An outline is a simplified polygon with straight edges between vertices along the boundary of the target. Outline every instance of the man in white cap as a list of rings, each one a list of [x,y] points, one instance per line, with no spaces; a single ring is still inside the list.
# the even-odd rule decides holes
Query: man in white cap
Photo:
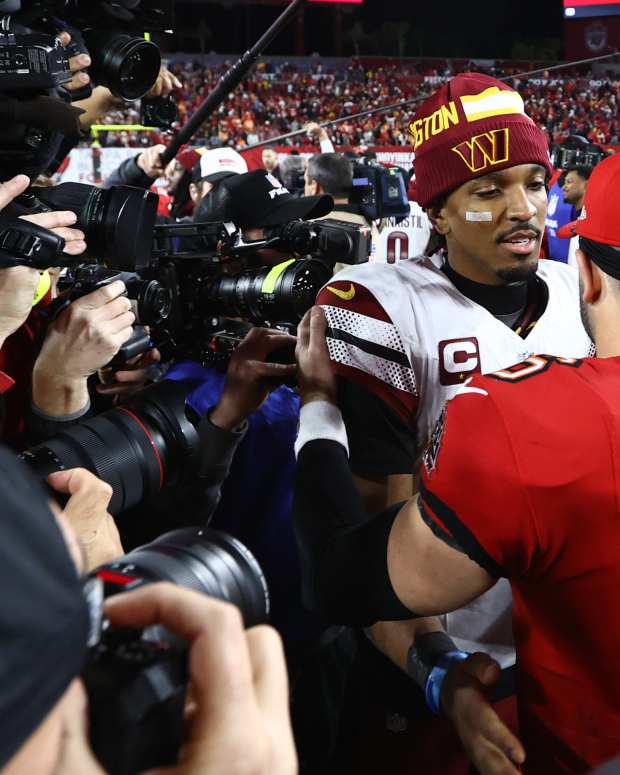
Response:
[[[247,164],[243,157],[234,149],[226,147],[209,150],[202,153],[200,159],[193,169],[192,174],[192,181],[190,185],[190,196],[196,206],[217,184],[231,175],[242,174],[248,172]]]

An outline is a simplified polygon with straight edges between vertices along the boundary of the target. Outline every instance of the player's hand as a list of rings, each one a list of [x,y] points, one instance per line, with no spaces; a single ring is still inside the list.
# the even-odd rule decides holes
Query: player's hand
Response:
[[[122,368],[116,370],[104,369],[99,371],[100,384],[96,388],[98,393],[119,398],[125,398],[141,390],[149,380],[152,366],[161,361],[161,354],[155,347],[129,360]]]
[[[84,70],[91,65],[91,58],[86,52],[82,52],[69,59],[69,65],[72,76],[72,80],[63,86],[70,91],[76,91],[88,85],[91,80],[89,74]],[[71,43],[71,35],[65,31],[58,34],[58,38],[65,48]]]
[[[486,654],[476,653],[467,659],[452,665],[443,682],[441,693],[441,704],[445,713],[452,721],[470,759],[481,775],[519,775],[519,767],[525,760],[525,752],[521,743],[502,722],[487,698],[487,693],[499,679],[501,671],[500,666]]]
[[[325,400],[337,404],[337,389],[336,378],[332,368],[326,341],[327,322],[323,311],[318,305],[307,312],[298,328],[297,337],[296,357],[298,366],[298,384],[301,397],[302,405],[317,400]]]
[[[161,159],[161,155],[167,146],[160,144],[147,149],[139,154],[136,161],[137,166],[144,172],[146,176],[155,180],[164,175],[164,168]]]
[[[100,565],[116,559],[123,554],[123,550],[118,530],[113,518],[108,512],[108,508],[112,494],[112,487],[85,469],[78,468],[51,473],[48,477],[48,484],[59,493],[70,496],[62,512],[62,516],[68,521],[77,535],[85,556],[86,567],[81,570],[87,573]]]
[[[106,614],[114,626],[137,628],[160,624],[189,643],[190,692],[194,706],[188,725],[188,734],[177,766],[152,770],[146,775],[243,775],[250,772],[256,775],[296,775],[297,763],[289,715],[287,675],[281,640],[272,627],[260,626],[244,631],[240,613],[233,606],[180,587],[158,582],[139,590],[112,597],[106,601]]]
[[[143,99],[153,99],[161,97],[168,97],[176,88],[182,88],[182,84],[176,76],[166,68],[162,66],[157,79],[151,90],[147,93]]]
[[[294,337],[279,331],[255,327],[246,336],[233,353],[227,371],[225,386],[219,402],[210,415],[211,422],[219,427],[231,430],[237,427],[251,414],[258,409],[280,382],[294,375],[296,371],[296,364],[266,363],[268,356],[276,350],[290,350],[291,361],[296,341]]]

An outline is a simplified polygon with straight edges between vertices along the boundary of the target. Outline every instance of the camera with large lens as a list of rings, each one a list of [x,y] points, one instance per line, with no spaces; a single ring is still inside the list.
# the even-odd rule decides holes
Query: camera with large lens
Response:
[[[56,210],[70,210],[78,215],[76,226],[84,232],[88,247],[86,252],[77,259],[81,264],[87,259],[103,263],[112,268],[130,272],[143,270],[151,266],[154,227],[157,219],[158,196],[153,192],[127,186],[115,186],[105,189],[80,183],[67,182],[54,187],[32,187],[3,211],[12,216],[24,215]],[[51,263],[46,267],[59,265],[63,267],[65,263]]]
[[[155,83],[161,66],[161,57],[159,49],[152,41],[144,39],[144,32],[162,32],[171,28],[173,17],[171,0],[116,0],[112,3],[105,0],[21,0],[21,10],[15,15],[16,23],[54,33],[60,24],[71,34],[72,40],[68,53],[89,52],[92,62],[89,71],[94,82],[107,87],[114,95],[127,100],[137,99],[145,95]],[[88,95],[80,94],[79,99]]]
[[[100,617],[102,598],[134,589],[156,581],[169,581],[238,606],[246,627],[267,622],[269,615],[269,596],[265,578],[257,561],[244,545],[229,535],[209,529],[187,528],[171,532],[94,571],[88,590],[92,626],[89,659],[83,675],[89,697],[90,737],[93,750],[106,771],[112,775],[131,775],[155,767],[176,764],[183,737],[183,723],[188,675],[186,645],[159,626],[142,631],[113,629]]]
[[[246,271],[236,275],[221,275],[210,282],[203,283],[200,307],[210,314],[241,318],[257,323],[276,325],[280,323],[298,323],[306,312],[313,304],[319,290],[331,277],[331,270],[322,261],[311,259],[305,260],[290,259],[275,266]]]

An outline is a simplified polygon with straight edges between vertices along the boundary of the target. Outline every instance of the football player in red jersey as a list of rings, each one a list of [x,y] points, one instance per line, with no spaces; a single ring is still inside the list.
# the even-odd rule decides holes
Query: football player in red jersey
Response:
[[[300,327],[298,348],[299,380],[303,403],[298,444],[297,530],[307,563],[306,598],[335,621],[366,625],[376,620],[435,615],[464,606],[502,578],[509,579],[514,596],[513,623],[517,653],[519,721],[526,756],[515,738],[489,717],[483,741],[469,738],[469,751],[481,773],[516,773],[519,764],[528,775],[581,774],[620,752],[620,618],[616,599],[620,585],[620,543],[618,539],[620,434],[620,221],[616,196],[620,186],[620,155],[603,161],[592,174],[581,219],[577,222],[583,322],[596,341],[598,358],[580,359],[535,354],[519,364],[468,380],[442,413],[424,457],[419,496],[391,508],[369,521],[361,511],[348,465],[346,431],[336,404],[337,388],[329,365],[324,312],[315,308]],[[450,712],[450,689],[442,682],[451,663],[481,659],[456,649],[433,663],[425,678],[426,697],[433,708]],[[410,671],[417,674],[423,661],[413,648],[409,656]]]

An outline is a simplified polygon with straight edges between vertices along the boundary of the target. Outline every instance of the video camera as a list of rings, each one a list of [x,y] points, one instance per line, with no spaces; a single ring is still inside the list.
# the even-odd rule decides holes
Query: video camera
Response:
[[[229,535],[210,529],[185,528],[171,532],[94,571],[86,587],[90,613],[89,656],[83,676],[89,699],[89,731],[92,748],[106,772],[112,775],[128,775],[176,763],[183,739],[186,692],[188,682],[187,645],[158,625],[144,630],[114,629],[103,616],[102,607],[105,598],[158,581],[168,581],[236,605],[240,609],[246,628],[267,622],[269,615],[269,596],[266,581],[258,562],[244,545]]]
[[[112,93],[121,98],[131,101],[145,95],[156,81],[161,65],[161,56],[157,46],[144,38],[144,32],[163,32],[170,29],[173,21],[172,4],[170,0],[55,0],[22,0],[17,9],[4,17],[0,44],[2,48],[4,68],[0,72],[0,91],[16,92],[55,89],[71,78],[68,63],[69,57],[79,52],[89,53],[92,61],[89,71],[95,83],[108,87]],[[58,42],[56,35],[61,29],[71,33],[72,43],[66,50]],[[80,93],[78,99],[89,95]]]
[[[395,218],[397,223],[410,215],[410,207],[408,199],[407,186],[403,170],[396,166],[385,167],[378,162],[369,160],[363,163],[355,163],[353,167],[353,180],[352,193],[350,199],[351,203],[357,203],[362,214],[370,222],[390,217]]]
[[[172,0],[4,0],[0,5],[0,176],[3,181],[19,173],[27,174],[33,179],[41,173],[55,169],[59,161],[80,138],[79,111],[69,103],[91,96],[91,86],[69,91],[63,87],[71,78],[69,58],[81,52],[89,53],[92,61],[89,71],[93,82],[108,87],[113,94],[127,100],[134,100],[146,94],[156,82],[162,64],[158,46],[143,37],[145,31],[164,32],[172,26]],[[71,44],[65,48],[59,43],[58,34],[61,30],[71,34]],[[152,105],[152,113],[163,112]]]
[[[600,146],[590,142],[585,137],[578,135],[571,135],[561,144],[553,145],[550,152],[551,160],[554,168],[566,170],[572,167],[581,166],[593,168],[607,156],[606,150]]]

